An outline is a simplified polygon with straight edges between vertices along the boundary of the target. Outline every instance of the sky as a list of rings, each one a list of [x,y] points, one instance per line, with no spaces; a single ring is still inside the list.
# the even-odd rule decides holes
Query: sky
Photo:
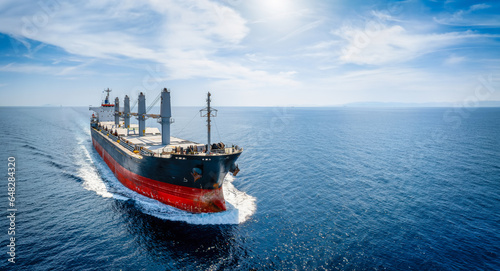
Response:
[[[40,106],[44,105],[83,106],[100,104],[105,88],[113,89],[112,96],[137,98],[138,92],[145,92],[147,101],[153,100],[164,87],[170,88],[173,106],[199,106],[204,104],[207,90],[211,92],[213,105],[228,106],[332,106],[364,102],[405,103],[447,103],[473,105],[481,101],[500,101],[500,3],[496,1],[396,1],[242,0],[93,0],[85,1],[51,0],[30,1],[18,0],[1,0],[0,8],[0,106]]]

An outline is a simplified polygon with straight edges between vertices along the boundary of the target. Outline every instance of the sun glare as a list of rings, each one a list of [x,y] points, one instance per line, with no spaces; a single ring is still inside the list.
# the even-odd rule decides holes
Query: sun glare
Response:
[[[269,15],[276,15],[285,14],[291,12],[293,9],[292,4],[293,6],[293,2],[288,0],[259,0],[259,4],[261,7],[263,12]]]

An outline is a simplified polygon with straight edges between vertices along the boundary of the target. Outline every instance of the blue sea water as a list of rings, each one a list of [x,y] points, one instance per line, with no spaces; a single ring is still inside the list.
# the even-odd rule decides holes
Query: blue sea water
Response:
[[[189,214],[158,203],[129,191],[119,183],[92,147],[88,125],[90,112],[84,107],[6,107],[0,108],[3,176],[0,208],[4,210],[0,223],[0,269],[5,270],[411,270],[500,270],[500,108],[220,108],[212,134],[214,139],[246,148],[238,161],[242,170],[237,177],[226,177],[224,191],[231,210],[217,214]],[[174,107],[173,114],[176,121],[172,128],[172,135],[205,143],[205,123],[198,115],[197,108]],[[8,263],[7,160],[11,155],[16,158],[16,264]]]

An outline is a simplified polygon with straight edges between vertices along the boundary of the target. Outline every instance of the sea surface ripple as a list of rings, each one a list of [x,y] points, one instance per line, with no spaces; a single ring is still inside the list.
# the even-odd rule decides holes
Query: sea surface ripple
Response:
[[[215,214],[192,214],[164,205],[124,188],[92,147],[89,128],[90,111],[83,107],[1,107],[2,160],[6,171],[7,157],[16,157],[16,204],[16,265],[7,263],[7,218],[0,219],[0,238],[4,251],[0,269],[5,270],[255,270],[500,270],[500,108],[475,108],[466,115],[450,114],[450,108],[219,108],[212,135],[213,140],[241,146],[245,149],[238,162],[242,170],[237,177],[226,176],[223,192],[231,208],[226,212]],[[207,125],[201,117],[193,118],[198,109],[189,107],[173,107],[175,121],[171,135],[205,143]],[[1,196],[0,205],[7,210],[7,196]]]

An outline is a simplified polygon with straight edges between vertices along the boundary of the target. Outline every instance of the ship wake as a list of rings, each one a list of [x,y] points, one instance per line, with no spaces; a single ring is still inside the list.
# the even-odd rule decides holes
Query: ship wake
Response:
[[[97,194],[103,197],[113,197],[113,194],[108,191],[108,187],[100,176],[99,172],[103,172],[101,168],[93,167],[92,164],[96,164],[96,159],[95,155],[91,155],[89,151],[85,146],[88,141],[80,140],[79,143],[80,151],[76,152],[81,157],[77,157],[76,162],[78,169],[77,175],[83,180],[83,186],[86,190],[93,191]]]

